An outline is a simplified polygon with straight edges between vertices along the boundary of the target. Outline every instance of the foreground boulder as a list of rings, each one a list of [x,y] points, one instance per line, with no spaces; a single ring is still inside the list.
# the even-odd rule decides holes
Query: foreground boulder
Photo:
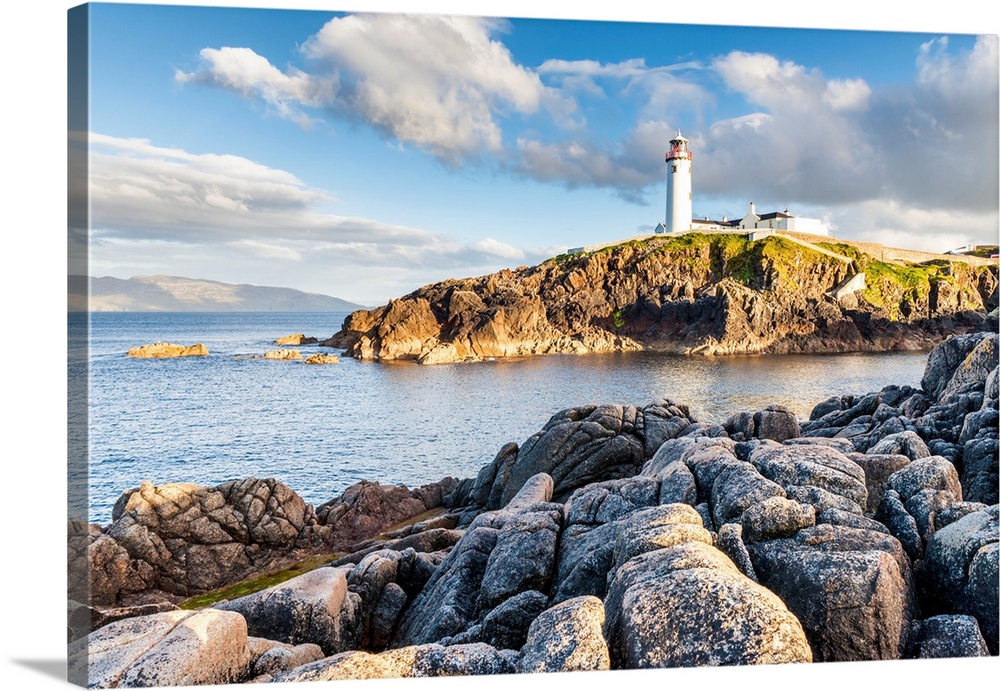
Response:
[[[87,667],[86,677],[90,688],[104,688],[222,684],[241,680],[248,671],[251,659],[246,624],[242,616],[237,613],[206,609],[194,612],[179,610],[121,620],[105,626],[73,644],[69,651],[69,665],[83,664]],[[70,678],[82,678],[72,673]]]
[[[319,568],[264,590],[218,605],[218,609],[240,613],[244,618],[250,635],[295,645],[305,643],[317,644],[327,656],[354,646],[353,628],[360,599],[358,595],[348,592],[347,578],[344,569]]]
[[[192,356],[207,356],[209,353],[208,349],[202,344],[198,344],[187,346],[164,342],[157,342],[152,344],[148,344],[130,349],[127,354],[128,357],[139,358],[172,358]]]
[[[812,661],[812,654],[801,625],[776,595],[750,580],[721,552],[701,542],[689,541],[675,546],[648,552],[635,557],[621,567],[614,576],[606,601],[608,620],[605,628],[610,645],[613,667],[626,669],[660,667],[763,664]]]
[[[800,531],[793,537],[747,544],[755,571],[762,584],[779,596],[800,621],[809,641],[815,661],[836,661],[898,659],[904,656],[917,605],[909,557],[895,538],[882,532],[822,523]]]
[[[512,651],[499,651],[483,643],[447,646],[433,644],[403,647],[378,654],[373,654],[362,651],[349,651],[311,663],[277,675],[267,681],[288,682],[459,676],[494,674],[511,674],[515,672],[516,653]]]
[[[604,638],[602,628],[605,618],[604,605],[597,597],[583,596],[565,601],[545,611],[532,622],[525,645],[522,649],[517,671],[521,673],[585,671],[609,670],[610,660],[607,644]]]
[[[482,640],[487,618],[507,602],[531,592],[547,593],[555,570],[556,550],[563,519],[563,505],[544,501],[551,494],[553,483],[549,476],[541,474],[527,480],[505,509],[481,514],[474,519],[462,537],[438,568],[402,618],[395,640],[396,645],[417,645],[435,642],[466,643]]]
[[[987,509],[969,514],[936,531],[928,542],[924,564],[924,579],[925,601],[931,612],[965,614],[975,617],[992,654],[997,656],[1000,631],[998,624],[998,611],[1000,607],[998,558],[1000,554],[1000,527],[998,523],[998,507],[995,505]]]

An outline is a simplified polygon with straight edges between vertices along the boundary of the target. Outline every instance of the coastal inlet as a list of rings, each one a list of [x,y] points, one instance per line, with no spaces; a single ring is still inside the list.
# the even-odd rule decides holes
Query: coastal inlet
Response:
[[[549,356],[430,367],[408,363],[374,363],[345,358],[329,367],[307,367],[298,362],[234,359],[273,350],[275,338],[294,333],[322,336],[336,332],[348,313],[95,313],[90,316],[90,519],[107,523],[117,496],[141,478],[157,483],[181,480],[209,486],[251,473],[276,478],[295,488],[309,502],[318,505],[363,479],[412,485],[435,481],[446,475],[473,476],[502,443],[526,438],[557,411],[586,402],[653,400],[663,396],[687,402],[698,421],[720,422],[733,412],[780,403],[804,418],[815,403],[835,394],[875,390],[890,383],[918,385],[927,353],[883,353],[692,358],[640,352]],[[169,360],[138,360],[124,356],[134,346],[157,341],[205,345],[210,355]],[[306,344],[294,347],[304,356],[337,350]]]

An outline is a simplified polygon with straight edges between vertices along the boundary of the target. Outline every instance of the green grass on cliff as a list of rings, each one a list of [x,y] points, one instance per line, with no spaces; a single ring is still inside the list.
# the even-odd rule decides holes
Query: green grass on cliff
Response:
[[[768,270],[772,278],[781,278],[792,288],[796,288],[795,273],[805,263],[830,263],[838,261],[777,235],[751,242],[741,233],[689,233],[678,237],[656,237],[630,241],[605,247],[590,253],[561,254],[546,261],[568,272],[589,258],[619,252],[627,248],[643,250],[642,258],[657,257],[683,269],[685,273],[695,275],[709,273],[717,280],[728,277],[750,287],[762,282],[764,270]]]
[[[899,306],[902,301],[917,304],[927,300],[934,285],[941,282],[955,283],[952,266],[946,261],[937,261],[920,264],[909,264],[903,265],[871,260],[865,266],[866,280],[865,297],[871,304],[886,309],[894,320],[900,316]]]

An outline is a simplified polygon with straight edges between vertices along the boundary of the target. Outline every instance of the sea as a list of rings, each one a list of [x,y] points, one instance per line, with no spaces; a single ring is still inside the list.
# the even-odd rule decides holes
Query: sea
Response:
[[[70,314],[70,333],[86,334],[69,347],[87,359],[85,396],[70,397],[70,427],[85,428],[89,462],[86,480],[78,468],[75,481],[88,482],[88,520],[107,525],[117,497],[146,479],[154,483],[187,482],[208,486],[245,477],[277,478],[315,507],[339,496],[345,488],[364,479],[416,487],[448,476],[473,478],[506,442],[524,442],[560,410],[589,403],[648,404],[664,397],[687,405],[698,422],[721,423],[731,414],[780,403],[805,420],[814,406],[833,395],[869,393],[889,384],[919,386],[927,353],[683,357],[648,352],[542,356],[471,363],[423,366],[410,362],[380,363],[344,358],[334,366],[242,358],[277,348],[273,340],[295,332],[323,339],[338,331],[347,313],[153,313],[101,312]],[[158,360],[127,358],[129,348],[158,341],[206,345],[209,356]],[[317,346],[301,346],[302,354],[338,351]]]

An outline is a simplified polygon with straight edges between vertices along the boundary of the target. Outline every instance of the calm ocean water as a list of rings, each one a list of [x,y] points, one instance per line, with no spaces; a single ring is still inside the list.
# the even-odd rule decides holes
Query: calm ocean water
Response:
[[[249,476],[278,478],[315,506],[339,495],[347,486],[364,479],[415,486],[447,476],[473,477],[507,441],[523,442],[559,410],[587,403],[630,403],[641,406],[663,396],[688,405],[698,421],[721,422],[731,413],[783,404],[805,419],[814,405],[832,395],[868,393],[889,384],[918,386],[927,356],[922,353],[687,358],[646,353],[546,356],[517,360],[424,367],[409,363],[380,364],[343,358],[339,365],[309,366],[294,362],[233,359],[238,354],[263,354],[279,336],[300,332],[323,339],[337,331],[347,313],[96,313],[90,316],[89,443],[90,447],[89,520],[106,524],[118,495],[145,479],[157,484],[179,481],[208,485]],[[205,343],[210,356],[162,360],[142,360],[125,357],[128,348],[161,340],[184,344]],[[303,355],[327,349],[305,345]]]

